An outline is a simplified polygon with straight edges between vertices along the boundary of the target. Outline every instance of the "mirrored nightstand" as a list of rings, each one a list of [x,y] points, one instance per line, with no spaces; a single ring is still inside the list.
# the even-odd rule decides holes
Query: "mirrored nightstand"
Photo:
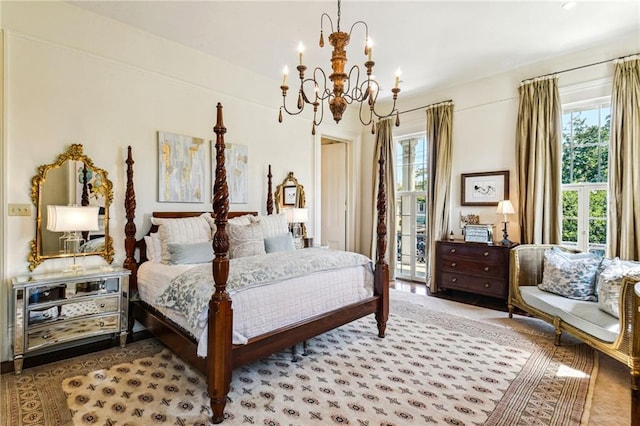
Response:
[[[114,338],[120,337],[120,346],[125,347],[127,335],[127,326],[129,283],[130,270],[118,267],[103,267],[73,273],[57,272],[19,276],[12,279],[14,303],[14,343],[13,348],[15,374],[21,373],[24,357],[28,354],[68,342],[101,335],[112,334]]]

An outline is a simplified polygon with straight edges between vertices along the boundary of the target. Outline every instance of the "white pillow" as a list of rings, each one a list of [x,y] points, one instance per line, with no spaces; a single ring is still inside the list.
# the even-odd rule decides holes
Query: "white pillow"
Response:
[[[146,255],[148,260],[152,262],[159,263],[161,262],[161,242],[157,232],[144,237],[146,245]]]
[[[287,219],[286,217],[286,213],[282,213],[278,214],[274,214],[265,216],[258,216],[257,221],[260,225],[264,236],[264,238],[269,238],[276,237],[289,232]]]
[[[237,216],[239,217],[229,218],[227,221],[228,224],[239,225],[248,225],[254,222],[254,216],[251,214],[245,214],[247,215]]]
[[[170,254],[168,248],[168,244],[173,243],[173,244],[196,243],[211,241],[211,228],[208,221],[202,216],[181,218],[151,218],[153,224],[159,225],[158,233],[161,241],[161,263],[170,264]]]
[[[599,275],[597,286],[598,298],[598,308],[603,311],[608,313],[618,318],[620,317],[619,308],[620,292],[624,276],[628,274],[635,274],[640,273],[640,262],[624,261],[616,257],[611,262]]]
[[[259,223],[253,223],[255,224],[241,225],[229,224],[227,227],[227,232],[229,240],[229,259],[256,255],[265,254],[264,238]]]

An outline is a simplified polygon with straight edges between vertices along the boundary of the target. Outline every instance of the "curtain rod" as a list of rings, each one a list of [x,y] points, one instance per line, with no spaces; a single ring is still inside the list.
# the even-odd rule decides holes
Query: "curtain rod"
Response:
[[[523,82],[543,78],[555,75],[573,71],[610,62],[617,60],[623,59],[637,55],[640,55],[640,53],[635,53],[633,54],[627,55],[620,57],[615,58],[601,61],[589,64],[579,66],[555,72],[550,73],[536,77],[530,78],[525,79],[520,82]]]
[[[427,105],[417,107],[402,111],[399,111],[398,114],[402,114],[419,110],[424,109],[428,107],[432,107],[441,104],[450,103],[454,102],[451,99],[449,100],[443,101]]]

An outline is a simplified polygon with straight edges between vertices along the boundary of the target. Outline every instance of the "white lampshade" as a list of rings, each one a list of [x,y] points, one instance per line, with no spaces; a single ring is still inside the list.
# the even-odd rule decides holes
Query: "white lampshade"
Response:
[[[504,216],[504,220],[506,223],[507,219],[507,214],[514,214],[515,212],[512,203],[508,200],[503,200],[498,203],[498,204],[496,212],[498,214],[503,214]]]
[[[306,223],[308,220],[308,208],[286,208],[285,211],[288,223]]]
[[[99,207],[89,206],[71,206],[47,205],[47,230],[55,232],[90,231],[99,231]]]
[[[292,218],[292,222],[295,223],[306,223],[308,220],[308,209],[306,208],[293,208]]]

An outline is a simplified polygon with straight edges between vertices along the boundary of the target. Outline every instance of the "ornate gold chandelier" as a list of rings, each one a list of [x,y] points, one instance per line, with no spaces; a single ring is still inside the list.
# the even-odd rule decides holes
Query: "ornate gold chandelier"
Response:
[[[341,1],[338,0],[337,31],[334,32],[333,22],[327,12],[321,15],[320,47],[324,47],[323,24],[325,16],[331,26],[331,33],[328,38],[333,48],[331,59],[332,72],[328,77],[333,84],[329,87],[325,71],[318,67],[314,68],[312,78],[305,78],[305,72],[307,68],[303,63],[303,45],[299,44],[299,64],[297,68],[299,75],[300,83],[297,102],[295,110],[291,110],[286,106],[288,68],[285,66],[282,86],[283,103],[279,111],[278,121],[283,122],[282,109],[290,115],[296,115],[302,112],[307,104],[312,105],[314,113],[313,117],[312,134],[315,135],[316,127],[322,122],[324,114],[324,105],[326,100],[335,122],[339,123],[347,106],[355,102],[360,104],[359,109],[359,119],[363,125],[371,125],[371,133],[376,133],[373,120],[385,118],[396,115],[396,126],[399,126],[399,113],[396,107],[397,96],[400,91],[399,85],[400,69],[396,73],[394,86],[391,90],[393,97],[393,104],[389,113],[381,114],[375,110],[377,100],[381,87],[372,74],[373,67],[375,63],[372,59],[372,43],[368,36],[368,25],[363,21],[357,21],[351,27],[349,33],[341,32],[340,28],[341,10]],[[349,74],[345,74],[345,66],[347,62],[347,56],[345,48],[349,44],[351,33],[357,24],[362,24],[365,28],[365,34],[364,53],[367,59],[364,63],[366,70],[366,77],[360,82],[361,74],[360,67],[356,64],[349,70]]]

